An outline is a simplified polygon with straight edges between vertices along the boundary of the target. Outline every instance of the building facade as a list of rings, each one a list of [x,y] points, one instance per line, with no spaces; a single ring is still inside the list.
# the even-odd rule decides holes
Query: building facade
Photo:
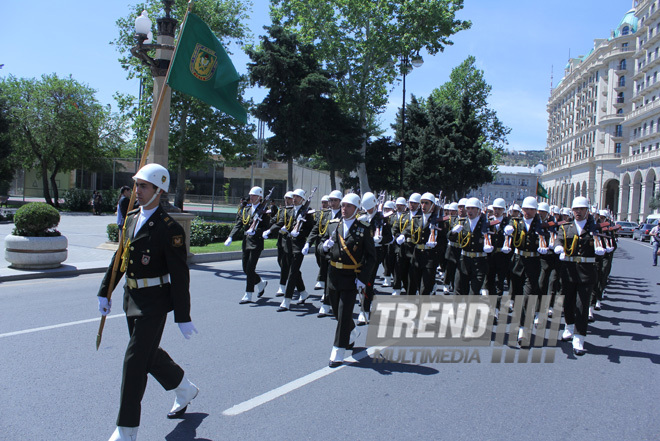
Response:
[[[509,204],[517,203],[521,204],[524,198],[528,196],[536,196],[536,186],[538,181],[546,168],[541,162],[534,167],[514,166],[499,165],[495,168],[493,181],[470,191],[467,197],[476,197],[490,204],[495,198],[503,198]]]

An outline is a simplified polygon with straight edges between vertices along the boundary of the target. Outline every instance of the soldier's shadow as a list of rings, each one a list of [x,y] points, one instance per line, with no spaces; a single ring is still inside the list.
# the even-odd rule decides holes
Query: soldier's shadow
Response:
[[[201,271],[212,272],[217,277],[233,280],[245,280],[246,276],[242,270],[236,270],[218,269],[215,267],[211,267],[199,264],[190,265],[190,269]],[[262,279],[269,281],[279,279],[280,275],[279,271],[258,270],[257,272]]]
[[[182,417],[182,421],[178,423],[176,427],[164,438],[168,441],[213,441],[206,438],[196,438],[196,431],[203,421],[210,414],[202,413],[187,413]]]
[[[382,375],[391,375],[394,373],[408,373],[428,376],[429,375],[434,375],[440,373],[437,369],[427,366],[415,364],[402,363],[385,361],[381,362],[377,361],[368,355],[354,362],[348,364],[349,367],[368,369],[370,369]],[[367,348],[355,347],[353,351],[356,354]]]

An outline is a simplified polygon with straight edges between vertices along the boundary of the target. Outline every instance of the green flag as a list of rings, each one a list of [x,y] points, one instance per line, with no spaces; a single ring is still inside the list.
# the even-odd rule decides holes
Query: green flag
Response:
[[[536,192],[537,196],[543,197],[544,198],[549,199],[549,197],[547,191],[542,185],[541,183],[537,181],[537,187]]]
[[[183,27],[167,80],[167,84],[172,88],[197,98],[247,124],[247,113],[245,109],[238,101],[238,88],[239,76],[226,52],[219,41],[204,22],[195,14],[189,13]]]

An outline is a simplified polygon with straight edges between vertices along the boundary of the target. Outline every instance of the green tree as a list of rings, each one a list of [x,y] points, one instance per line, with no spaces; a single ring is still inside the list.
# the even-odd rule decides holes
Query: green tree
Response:
[[[383,111],[387,103],[388,87],[400,73],[392,61],[418,54],[422,49],[433,55],[453,43],[447,38],[459,31],[470,27],[470,22],[455,19],[455,13],[463,8],[463,0],[438,0],[273,0],[272,12],[275,18],[282,20],[288,28],[297,30],[306,42],[313,42],[317,47],[324,62],[331,71],[342,73],[340,77],[337,97],[342,108],[356,117],[362,130],[361,159],[357,166],[361,191],[369,191],[370,187],[365,163],[367,140],[376,133],[371,132],[378,115]]]
[[[476,60],[474,56],[468,56],[461,64],[453,69],[450,75],[450,80],[432,92],[431,96],[438,102],[449,105],[457,111],[461,108],[464,98],[468,100],[470,105],[474,109],[476,117],[480,124],[482,129],[484,141],[497,152],[501,153],[503,146],[508,144],[507,135],[511,132],[511,128],[505,126],[499,119],[496,112],[488,106],[488,98],[491,94],[492,86],[487,83],[484,77],[484,71],[476,67]]]
[[[62,79],[54,75],[43,75],[41,79],[19,79],[11,76],[3,80],[0,86],[9,106],[10,134],[16,149],[16,157],[24,168],[29,169],[36,167],[42,180],[44,198],[47,203],[59,207],[59,193],[56,181],[57,174],[78,168],[91,169],[98,169],[101,158],[109,156],[108,148],[117,137],[121,138],[121,126],[112,125],[109,109],[101,107],[94,96],[95,91],[70,77]]]
[[[9,116],[9,109],[6,98],[2,97],[2,92],[0,89],[0,195],[8,195],[11,180],[13,179],[15,168],[13,156],[14,147],[9,132],[10,125]]]
[[[254,142],[253,136],[254,126],[242,124],[233,118],[190,96],[173,91],[171,100],[168,169],[176,170],[175,197],[174,205],[182,209],[187,170],[196,170],[205,167],[210,154],[221,155],[228,163],[244,156]],[[145,146],[151,116],[153,79],[148,68],[130,54],[130,48],[136,45],[134,34],[134,20],[145,9],[151,17],[164,17],[161,0],[146,0],[131,8],[130,14],[117,20],[119,37],[111,42],[121,54],[119,61],[127,73],[127,79],[140,78],[143,88],[141,101],[129,94],[115,96],[121,113],[131,120],[135,141],[133,153]],[[246,23],[249,2],[241,0],[196,0],[193,12],[201,17],[226,48],[232,42],[242,46],[249,33]],[[175,0],[171,13],[172,17],[179,20],[179,26],[187,8],[188,0]]]

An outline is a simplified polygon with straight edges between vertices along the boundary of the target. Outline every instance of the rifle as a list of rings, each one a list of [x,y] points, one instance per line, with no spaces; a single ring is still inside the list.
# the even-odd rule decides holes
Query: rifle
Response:
[[[258,223],[262,220],[262,216],[268,208],[268,203],[270,200],[275,187],[272,187],[266,197],[258,207],[255,211],[252,224],[247,231],[249,232],[253,232],[257,229]]]
[[[299,232],[303,222],[306,222],[305,217],[309,209],[313,196],[317,190],[318,187],[314,187],[309,197],[305,203],[301,208],[295,225],[293,231]]]

